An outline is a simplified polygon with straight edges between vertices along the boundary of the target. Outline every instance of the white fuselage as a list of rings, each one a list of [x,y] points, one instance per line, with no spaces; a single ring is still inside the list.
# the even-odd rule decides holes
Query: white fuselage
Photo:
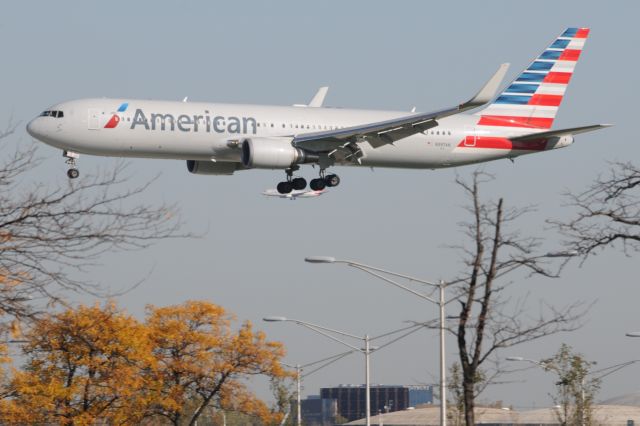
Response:
[[[240,162],[241,151],[237,143],[244,138],[291,138],[302,134],[342,128],[406,116],[408,112],[346,109],[338,108],[294,107],[115,99],[84,99],[61,103],[49,109],[63,112],[62,117],[40,116],[32,120],[27,127],[30,134],[43,142],[66,151],[103,156],[158,158],[223,162]],[[427,131],[375,148],[367,143],[361,144],[362,154],[359,165],[371,167],[422,168],[439,168],[512,157],[560,146],[550,146],[535,150],[521,150],[507,145],[497,147],[476,145],[476,138],[498,139],[530,133],[532,129],[477,126],[478,115],[459,114],[439,120],[437,126]]]

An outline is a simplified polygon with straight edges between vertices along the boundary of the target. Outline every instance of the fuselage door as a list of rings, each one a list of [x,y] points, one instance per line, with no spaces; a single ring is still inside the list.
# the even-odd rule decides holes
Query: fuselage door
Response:
[[[88,129],[92,130],[96,130],[100,129],[100,117],[101,111],[97,109],[89,109],[88,112]]]
[[[465,135],[464,146],[472,147],[476,146],[476,131],[475,127],[471,126],[465,126],[465,130],[464,133]]]

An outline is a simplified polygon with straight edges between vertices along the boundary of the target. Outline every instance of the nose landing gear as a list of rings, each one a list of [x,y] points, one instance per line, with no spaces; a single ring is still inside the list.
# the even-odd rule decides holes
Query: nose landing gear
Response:
[[[70,167],[67,171],[67,175],[69,179],[75,179],[79,177],[79,172],[76,166],[76,161],[79,157],[79,154],[74,152],[64,150],[62,156],[68,159],[64,162]]]

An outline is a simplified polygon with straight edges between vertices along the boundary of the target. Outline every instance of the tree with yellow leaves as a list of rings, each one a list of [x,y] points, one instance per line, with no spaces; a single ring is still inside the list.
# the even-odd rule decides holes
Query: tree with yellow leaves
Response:
[[[185,424],[194,425],[207,406],[212,406],[225,410],[241,412],[254,415],[266,424],[277,422],[282,414],[271,411],[267,405],[248,390],[242,379],[256,375],[262,375],[272,378],[286,377],[288,373],[283,370],[280,364],[284,351],[280,343],[267,341],[263,332],[254,332],[251,323],[246,322],[236,332],[231,329],[232,317],[221,307],[207,302],[189,301],[182,305],[160,308],[148,306],[147,326],[156,368],[148,372],[154,383],[161,384],[160,394],[152,410],[155,415],[164,417],[176,425]],[[187,410],[188,405],[193,409]]]
[[[112,303],[103,308],[82,306],[38,320],[25,336],[27,342],[23,348],[23,353],[27,358],[24,370],[15,373],[10,385],[11,397],[5,404],[1,420],[6,423],[30,424],[51,423],[67,425],[90,425],[100,418],[112,424],[129,424],[139,422],[145,414],[144,407],[145,401],[140,399],[148,385],[142,371],[153,367],[145,327],[129,316],[117,310]]]
[[[248,414],[260,424],[272,424],[281,420],[281,413],[271,409],[246,387],[246,379],[259,374],[275,380],[290,376],[279,364],[284,351],[280,343],[267,341],[264,333],[254,331],[250,323],[244,323],[236,331],[232,327],[233,317],[221,307],[211,303],[191,301],[180,305],[158,308],[149,306],[146,323],[140,323],[112,305],[88,307],[84,306],[39,318],[25,334],[26,344],[21,348],[27,362],[22,370],[14,372],[9,381],[8,391],[0,395],[0,424],[38,424],[51,423],[67,425],[112,424],[138,424],[146,420],[154,424],[170,422],[175,425],[193,425],[206,409],[214,408]]]

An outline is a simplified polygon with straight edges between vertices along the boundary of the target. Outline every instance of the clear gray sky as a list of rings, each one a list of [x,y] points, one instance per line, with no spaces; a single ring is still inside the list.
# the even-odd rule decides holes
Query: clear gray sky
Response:
[[[483,189],[488,197],[504,196],[508,205],[536,204],[539,209],[519,222],[522,232],[546,236],[545,250],[558,249],[560,237],[545,229],[544,218],[566,218],[572,211],[562,206],[562,190],[581,190],[614,159],[638,160],[637,122],[638,2],[461,2],[287,1],[181,2],[115,1],[103,2],[6,1],[0,22],[4,58],[0,83],[0,114],[25,122],[51,104],[68,99],[97,96],[230,102],[286,105],[307,102],[319,86],[330,85],[327,103],[333,106],[424,111],[453,105],[472,95],[501,62],[512,62],[510,77],[518,72],[567,26],[588,26],[593,29],[555,124],[556,128],[610,122],[616,127],[580,136],[570,148],[486,165],[497,179]],[[457,254],[445,247],[464,240],[456,224],[464,218],[462,193],[453,182],[455,175],[468,176],[474,167],[435,171],[338,169],[343,184],[321,198],[291,202],[258,195],[283,177],[281,172],[247,171],[230,178],[189,175],[182,161],[132,160],[133,184],[161,172],[162,176],[141,202],[178,202],[189,230],[208,233],[201,239],[164,242],[144,251],[106,256],[92,274],[117,290],[153,272],[145,284],[118,300],[121,306],[140,316],[146,304],[164,305],[191,299],[208,299],[255,323],[288,347],[287,361],[305,363],[343,349],[291,324],[262,324],[264,315],[285,315],[361,334],[376,334],[402,326],[404,321],[435,318],[437,309],[346,267],[304,264],[305,255],[321,254],[349,258],[431,279],[453,277],[461,267]],[[584,329],[504,352],[504,356],[548,357],[565,341],[602,367],[640,357],[640,341],[624,338],[625,331],[640,329],[638,313],[638,260],[611,250],[588,261],[583,267],[571,266],[559,280],[522,280],[511,290],[514,296],[530,294],[533,316],[542,298],[561,306],[574,300],[597,301]],[[437,381],[438,343],[436,332],[424,331],[373,356],[373,383],[411,384]],[[532,370],[511,377],[513,383],[491,387],[482,398],[524,407],[547,406],[554,377]],[[303,394],[316,394],[320,386],[363,382],[363,359],[353,356],[307,379]],[[42,145],[44,164],[33,171],[32,180],[65,182],[65,166],[58,150]],[[603,399],[636,390],[640,365],[607,378],[601,390]],[[82,156],[79,166],[82,173],[113,165],[113,159]],[[455,341],[448,337],[448,364],[456,360]],[[21,128],[15,143],[30,144],[28,134]]]

